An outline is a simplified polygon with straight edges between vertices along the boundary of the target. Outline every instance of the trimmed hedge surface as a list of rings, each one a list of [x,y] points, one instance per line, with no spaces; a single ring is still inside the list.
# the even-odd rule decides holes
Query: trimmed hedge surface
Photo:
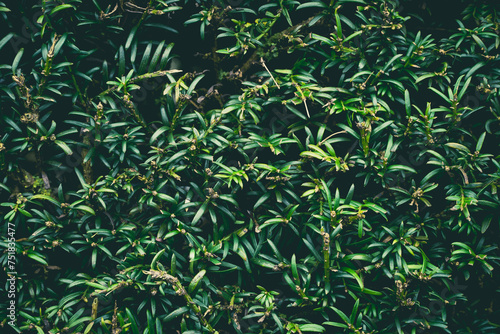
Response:
[[[41,1],[0,2],[3,31],[0,35],[0,237],[2,272],[0,330],[27,333],[356,333],[497,333],[500,325],[499,249],[500,201],[497,189],[500,178],[500,115],[499,6],[487,1],[444,1],[446,11],[426,1],[368,0],[313,1],[180,1]]]

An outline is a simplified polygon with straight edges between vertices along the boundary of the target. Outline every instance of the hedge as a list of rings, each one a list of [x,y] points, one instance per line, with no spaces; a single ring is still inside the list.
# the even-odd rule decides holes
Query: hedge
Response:
[[[499,288],[500,168],[500,60],[500,5],[487,1],[332,0],[322,1],[271,0],[267,1],[77,0],[32,2],[20,0],[0,3],[0,16],[5,28],[0,34],[0,247],[1,276],[0,331],[18,333],[142,334],[187,333],[497,333],[500,326]]]

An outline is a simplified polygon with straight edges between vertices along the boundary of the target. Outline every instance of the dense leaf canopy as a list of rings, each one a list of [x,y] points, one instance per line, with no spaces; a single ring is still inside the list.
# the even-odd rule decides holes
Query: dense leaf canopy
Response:
[[[0,64],[0,259],[2,266],[0,330],[27,333],[144,333],[497,333],[500,326],[499,285],[500,181],[500,59],[500,6],[490,1],[451,1],[357,0],[307,1],[101,0],[29,1],[1,1]]]

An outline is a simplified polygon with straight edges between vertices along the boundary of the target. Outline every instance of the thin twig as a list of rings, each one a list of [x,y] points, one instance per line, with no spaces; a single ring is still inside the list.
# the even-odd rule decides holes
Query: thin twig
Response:
[[[272,44],[281,39],[285,35],[291,33],[292,31],[300,29],[300,27],[307,25],[312,19],[316,17],[316,14],[303,21],[299,23],[280,32],[273,34],[268,40],[268,45]],[[240,68],[242,76],[244,75],[246,71],[250,69],[250,68],[257,60],[258,54],[265,48],[260,47],[255,50],[250,57]]]
[[[261,56],[260,61],[262,65],[266,70],[269,74],[274,82],[278,88],[279,90],[280,88],[280,87],[278,83],[276,81],[274,77],[266,65],[264,60]]]
[[[342,133],[347,133],[345,132],[347,131],[343,130],[332,134],[323,140],[319,143],[318,142],[318,146],[320,146],[327,140],[335,135]]]
[[[163,281],[166,281],[171,284],[177,295],[183,296],[187,304],[191,309],[197,315],[200,320],[201,324],[211,333],[218,334],[219,332],[214,329],[208,322],[201,311],[200,307],[194,302],[192,298],[189,294],[184,288],[178,279],[164,271],[156,270],[150,269],[152,270],[146,271],[144,269],[143,273],[150,275],[152,279],[159,279]]]
[[[309,119],[310,117],[310,115],[306,101],[305,97],[303,100],[305,107],[308,117]]]
[[[169,73],[178,73],[183,71],[181,70],[161,70],[163,71],[158,71],[150,73],[147,73],[130,79],[129,83],[134,83],[147,79],[151,78],[164,76],[168,74]],[[114,86],[106,90],[95,96],[92,100],[100,96],[103,96],[110,93],[114,91],[118,88],[118,86]]]

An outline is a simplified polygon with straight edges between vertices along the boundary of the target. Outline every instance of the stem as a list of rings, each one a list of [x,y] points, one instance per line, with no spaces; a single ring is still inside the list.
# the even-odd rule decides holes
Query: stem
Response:
[[[283,36],[292,32],[300,27],[308,24],[316,15],[308,18],[300,23],[286,29],[280,32],[276,33],[270,37],[267,44],[271,44],[276,41],[280,40]],[[265,48],[260,47],[255,50],[247,61],[240,68],[242,76],[257,60],[259,52],[265,51]]]
[[[330,135],[319,143],[318,142],[318,146],[320,146],[326,141],[335,135],[343,133],[346,133],[346,131],[344,130],[337,132]]]
[[[176,73],[183,72],[180,70],[164,70],[162,71],[158,71],[150,73],[143,74],[133,78],[128,82],[133,83],[135,83],[146,79],[158,77],[165,76],[170,73]],[[112,87],[107,89],[99,94],[93,98],[91,99],[93,100],[98,97],[106,95],[114,91],[118,88],[118,86],[114,86]]]
[[[47,77],[50,75],[50,71],[52,67],[52,61],[54,56],[54,52],[55,46],[57,42],[60,38],[61,36],[56,34],[54,37],[52,44],[49,50],[47,55],[47,59],[45,63],[44,68],[41,73],[43,76],[39,87],[38,96],[41,96],[45,87],[46,81],[47,81]]]
[[[274,82],[278,88],[279,90],[280,88],[280,87],[278,83],[276,81],[274,77],[266,65],[265,62],[261,56],[260,61],[262,65],[266,70],[269,74]]]
[[[323,246],[324,266],[324,271],[325,281],[329,281],[330,275],[330,235],[322,229],[321,233],[323,237]]]
[[[164,271],[160,271],[151,269],[152,270],[142,272],[146,274],[151,276],[153,279],[158,278],[171,284],[173,288],[177,294],[183,296],[187,304],[191,309],[198,317],[203,326],[212,333],[216,334],[220,333],[213,328],[208,322],[203,315],[200,309],[194,302],[192,298],[184,288],[177,278],[171,275]]]
[[[153,2],[153,0],[150,0],[149,3],[143,13],[137,25],[138,28],[149,12],[149,9],[152,8]]]
[[[310,118],[310,114],[308,108],[305,97],[303,97],[303,100],[307,114],[308,118]]]
[[[71,76],[74,86],[78,94],[80,101],[86,110],[87,106],[87,103],[86,103],[82,93],[78,85],[75,77],[71,66],[68,66],[69,72]],[[67,57],[65,57],[65,60],[68,61]]]
[[[133,103],[130,99],[130,95],[126,93],[121,100],[124,104],[126,108],[130,110],[132,114],[138,123],[150,133],[152,134],[152,132],[150,128],[144,122],[138,113]]]
[[[276,15],[273,20],[269,25],[259,36],[254,39],[259,40],[264,36],[265,36],[274,25],[279,17],[281,17],[281,11]]]
[[[89,159],[88,161],[84,162],[85,158],[89,151],[87,148],[92,146],[90,139],[90,137],[89,132],[86,132],[83,138],[83,143],[85,144],[85,148],[82,149],[82,164],[84,173],[84,177],[85,181],[89,185],[93,183],[93,177],[91,160]]]

